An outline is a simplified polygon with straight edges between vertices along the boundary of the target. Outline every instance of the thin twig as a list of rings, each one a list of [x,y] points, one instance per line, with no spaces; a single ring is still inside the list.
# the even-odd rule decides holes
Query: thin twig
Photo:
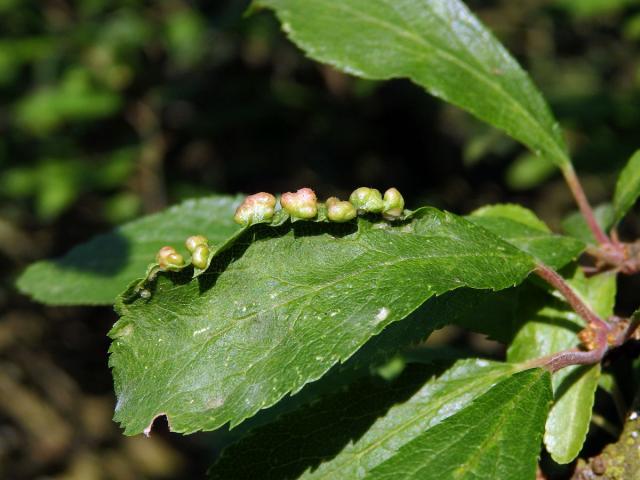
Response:
[[[599,225],[596,219],[592,208],[588,200],[580,182],[573,168],[571,167],[563,169],[564,177],[585,220],[589,228],[592,232],[599,244],[605,245],[611,243],[609,238]]]
[[[606,353],[608,347],[606,339],[606,332],[597,332],[602,335],[598,340],[600,342],[595,350],[587,351],[583,351],[575,348],[559,352],[543,357],[531,360],[525,364],[527,368],[541,367],[546,369],[553,373],[563,368],[573,365],[590,365],[600,362]]]
[[[535,270],[536,274],[558,290],[565,298],[571,307],[586,321],[597,329],[601,329],[608,333],[609,325],[596,314],[582,300],[575,292],[569,284],[559,274],[549,267],[543,264],[538,264]]]

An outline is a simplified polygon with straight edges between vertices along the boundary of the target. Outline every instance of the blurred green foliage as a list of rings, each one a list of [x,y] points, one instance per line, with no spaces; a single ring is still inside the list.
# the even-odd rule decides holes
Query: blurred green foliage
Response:
[[[54,221],[84,195],[99,193],[100,213],[110,222],[121,222],[139,213],[143,202],[133,183],[148,144],[163,127],[162,110],[168,108],[193,70],[206,68],[219,61],[220,51],[212,47],[216,30],[209,16],[195,5],[183,1],[162,2],[86,0],[81,2],[51,1],[19,1],[3,0],[0,4],[0,27],[4,35],[0,40],[0,94],[3,100],[0,146],[0,198],[20,201],[43,223]],[[145,157],[153,157],[148,168],[161,170],[163,152],[147,152]],[[238,17],[244,6],[229,4],[220,10]]]
[[[39,223],[48,224],[87,201],[100,222],[117,223],[185,197],[218,191],[251,190],[262,178],[285,190],[307,181],[339,194],[351,183],[408,182],[410,195],[455,208],[451,194],[433,192],[453,169],[434,166],[437,156],[455,163],[456,149],[462,148],[465,168],[473,175],[480,168],[501,176],[508,191],[532,190],[557,173],[551,165],[531,157],[509,139],[456,110],[424,96],[417,88],[399,81],[388,85],[353,79],[305,60],[285,39],[269,14],[242,17],[248,1],[236,0],[220,2],[104,0],[1,1],[0,6],[0,91],[4,107],[0,119],[0,198],[19,202]],[[505,1],[476,1],[471,4],[532,73],[565,126],[579,168],[601,176],[608,187],[615,171],[634,148],[640,119],[639,10],[637,0],[527,0],[514,5]],[[273,176],[272,161],[291,176],[283,182]],[[434,181],[419,185],[411,171]],[[335,175],[331,169],[348,168],[346,175]]]
[[[0,310],[17,318],[14,336],[33,314],[45,340],[34,340],[31,353],[46,365],[62,365],[76,391],[112,399],[112,379],[106,364],[106,332],[115,318],[109,309],[97,319],[95,311],[58,313],[56,328],[47,331],[55,314],[44,312],[15,293],[13,279],[29,261],[63,253],[71,246],[124,221],[186,198],[218,192],[284,191],[311,185],[323,196],[346,195],[354,186],[369,185],[384,188],[394,185],[401,189],[410,208],[427,203],[464,214],[486,203],[517,201],[531,207],[556,228],[574,205],[556,169],[532,157],[510,139],[456,109],[434,99],[406,81],[379,83],[354,79],[307,60],[286,38],[270,14],[259,13],[243,19],[248,0],[0,0],[0,256],[7,276],[0,279]],[[616,174],[640,142],[640,6],[639,0],[468,0],[470,6],[518,58],[548,98],[567,135],[576,166],[594,204],[610,201]],[[83,452],[73,447],[46,460],[38,460],[39,448],[27,449],[20,418],[10,418],[7,423],[15,429],[15,447],[7,447],[0,431],[0,462],[9,478],[31,478],[68,470]],[[211,446],[201,447],[202,459],[190,451],[188,465],[200,474],[211,461]],[[105,450],[95,442],[97,471],[108,469]],[[61,416],[76,425],[75,408],[60,408]],[[43,420],[42,438],[55,438],[55,427]],[[573,216],[565,224],[568,230],[585,230]],[[71,445],[84,445],[86,433],[81,430]],[[110,404],[101,418],[112,429]],[[621,227],[640,230],[632,217]],[[106,446],[122,440],[115,429]],[[174,440],[176,447],[185,451],[186,439]],[[21,365],[10,353],[1,360]],[[135,473],[142,462],[132,462],[127,468]],[[607,207],[598,210],[606,222]]]

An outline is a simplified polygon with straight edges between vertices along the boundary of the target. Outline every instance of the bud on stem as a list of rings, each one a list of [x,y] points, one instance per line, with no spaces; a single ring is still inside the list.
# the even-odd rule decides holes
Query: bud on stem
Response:
[[[331,197],[326,201],[327,213],[327,218],[331,221],[341,223],[349,221],[357,216],[357,209],[348,201],[341,201],[335,197]]]
[[[280,202],[283,209],[292,217],[303,219],[309,219],[314,218],[317,214],[317,198],[315,192],[309,188],[303,188],[294,193],[290,192],[284,193],[281,195]]]
[[[274,216],[276,200],[272,194],[264,192],[260,192],[255,194],[248,196],[244,201],[237,209],[234,216],[234,221],[239,224],[245,226],[265,220],[269,220]]]
[[[161,269],[165,270],[170,269],[177,269],[183,267],[185,263],[183,256],[176,251],[172,246],[166,246],[161,248],[158,252],[156,256],[156,261],[159,265]]]
[[[380,191],[376,189],[365,187],[360,187],[351,193],[349,200],[354,207],[360,212],[375,213],[381,213],[384,208],[384,203]]]

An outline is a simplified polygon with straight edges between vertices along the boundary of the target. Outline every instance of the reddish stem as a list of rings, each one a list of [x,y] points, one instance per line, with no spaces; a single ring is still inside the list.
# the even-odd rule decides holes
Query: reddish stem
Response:
[[[589,325],[595,335],[594,342],[595,348],[586,352],[576,348],[563,351],[528,362],[527,367],[542,367],[554,372],[570,365],[577,365],[594,364],[602,360],[609,347],[609,340],[608,336],[611,329],[610,325],[593,312],[582,300],[565,280],[557,272],[545,265],[539,263],[536,268],[535,273],[559,291],[571,306]]]
[[[545,368],[553,373],[568,366],[575,365],[588,365],[597,363],[601,361],[607,351],[608,347],[606,334],[603,330],[598,330],[598,345],[596,349],[589,351],[583,351],[576,349],[567,350],[555,353],[551,355],[535,359],[526,364],[527,368],[531,368],[540,367]]]
[[[592,208],[587,198],[580,182],[575,172],[572,167],[563,169],[564,177],[585,220],[589,228],[595,237],[598,243],[603,244],[607,244],[611,243],[609,238],[599,225],[596,219]]]
[[[590,324],[599,330],[603,330],[606,333],[609,329],[609,325],[593,312],[590,307],[585,304],[582,300],[562,277],[552,269],[547,266],[539,263],[535,269],[535,273],[559,291],[565,298],[571,307],[585,320]]]

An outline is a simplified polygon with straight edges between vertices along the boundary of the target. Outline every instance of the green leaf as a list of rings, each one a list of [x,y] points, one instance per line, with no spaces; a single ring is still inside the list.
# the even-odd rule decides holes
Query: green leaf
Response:
[[[541,220],[537,216],[533,211],[517,204],[495,204],[482,207],[470,213],[472,217],[488,217],[493,218],[495,217],[509,219],[527,226],[531,228],[542,232],[551,233],[547,225]]]
[[[521,282],[534,267],[534,259],[460,217],[426,207],[404,222],[371,224],[363,219],[359,223],[339,224],[304,222],[286,223],[281,226],[257,225],[245,231],[234,244],[214,258],[208,271],[194,280],[189,271],[159,274],[150,298],[137,297],[131,304],[120,304],[121,318],[110,333],[113,340],[110,363],[113,368],[118,399],[116,418],[130,435],[147,429],[156,415],[166,414],[174,431],[212,430],[230,421],[233,426],[325,374],[332,365],[345,360],[388,324],[406,317],[429,298],[463,286],[479,289],[503,289]]]
[[[474,212],[467,218],[474,223],[485,228],[506,241],[539,259],[543,263],[555,269],[559,269],[573,260],[584,250],[585,245],[577,239],[552,234],[544,223],[531,211],[518,205],[500,204],[484,207]]]
[[[640,195],[640,149],[632,155],[627,164],[619,175],[614,194],[613,202],[614,212],[614,219],[613,223],[616,224],[621,221],[635,203]]]
[[[134,280],[143,276],[147,266],[154,261],[157,250],[166,244],[173,245],[185,255],[184,240],[192,234],[205,234],[212,244],[220,244],[240,228],[231,220],[236,207],[241,201],[241,197],[215,196],[207,198],[186,201],[161,213],[148,216],[121,226],[110,233],[98,236],[86,243],[76,247],[59,259],[40,261],[30,266],[18,279],[17,286],[23,292],[44,303],[56,305],[104,305],[113,304],[116,297]]]
[[[554,388],[555,400],[546,423],[544,439],[545,445],[552,457],[557,463],[564,464],[572,462],[578,455],[585,441],[591,419],[595,395],[601,371],[600,363],[592,365],[567,368],[554,375]]]
[[[566,217],[562,222],[562,228],[565,233],[588,244],[596,245],[597,242],[592,232],[585,221],[583,216],[579,211],[575,211]],[[614,224],[614,211],[612,205],[605,203],[595,208],[594,213],[597,223],[604,231],[608,231],[610,227]]]
[[[459,349],[447,348],[425,348],[422,343],[432,331],[449,323],[486,334],[507,344],[518,329],[515,316],[517,301],[523,286],[496,292],[461,288],[428,300],[404,320],[392,323],[379,334],[373,337],[344,363],[335,365],[319,380],[308,384],[295,395],[286,397],[270,408],[261,411],[230,432],[235,438],[239,438],[249,430],[271,422],[280,415],[290,412],[329,393],[336,391],[364,377],[369,377],[374,370],[380,374],[380,368],[386,369],[392,365],[411,363],[425,363],[431,366],[464,357]]]
[[[574,16],[580,18],[585,18],[610,14],[617,10],[621,10],[626,6],[634,4],[636,0],[555,0],[553,3],[557,6],[567,11]]]
[[[556,173],[556,166],[553,160],[543,157],[541,158],[525,151],[511,162],[507,168],[504,177],[506,185],[511,189],[521,191],[528,190],[539,186],[551,176]]]
[[[391,458],[372,471],[366,478],[371,480],[396,479],[454,478],[459,479],[534,479],[543,428],[552,397],[549,373],[539,368],[518,373],[499,383],[463,410],[426,431],[404,446]]]
[[[256,429],[236,444],[229,447],[209,473],[211,479],[233,478],[238,479],[262,478],[267,479],[301,478],[314,479],[363,478],[373,469],[395,455],[401,447],[470,404],[472,400],[486,392],[497,382],[513,374],[518,369],[513,365],[474,359],[459,361],[442,375],[424,383],[433,370],[422,366],[411,366],[395,382],[383,383],[370,379],[354,383],[349,388],[325,397],[281,418],[275,423]]]
[[[589,366],[574,366],[565,368],[554,374],[553,379],[555,402],[548,417],[544,439],[547,449],[555,461],[562,464],[572,462],[580,452],[588,431],[594,402],[594,397],[600,374],[600,364]],[[524,305],[520,313],[522,317],[530,319],[519,331],[508,351],[508,360],[519,362],[548,355],[577,346],[579,342],[576,335],[583,327],[582,322],[576,314],[558,301],[551,302],[549,296],[540,291],[536,299],[530,295],[528,305]],[[587,279],[579,272],[570,282],[576,291],[591,308],[600,316],[607,317],[612,314],[616,290],[616,275],[609,273],[600,274]]]
[[[19,99],[14,109],[14,116],[18,124],[29,129],[36,134],[45,135],[68,121],[92,120],[110,115],[116,112],[122,106],[122,98],[114,92],[93,85],[90,72],[86,69],[78,67],[71,67],[65,72],[63,77],[57,85],[50,85],[39,89]]]
[[[563,170],[572,168],[562,134],[544,99],[526,73],[486,27],[459,0],[437,0],[418,2],[411,0],[256,0],[253,6],[273,8],[289,37],[311,57],[354,75],[371,79],[409,78],[432,94],[458,106],[507,133],[527,146],[536,154],[551,160]]]

